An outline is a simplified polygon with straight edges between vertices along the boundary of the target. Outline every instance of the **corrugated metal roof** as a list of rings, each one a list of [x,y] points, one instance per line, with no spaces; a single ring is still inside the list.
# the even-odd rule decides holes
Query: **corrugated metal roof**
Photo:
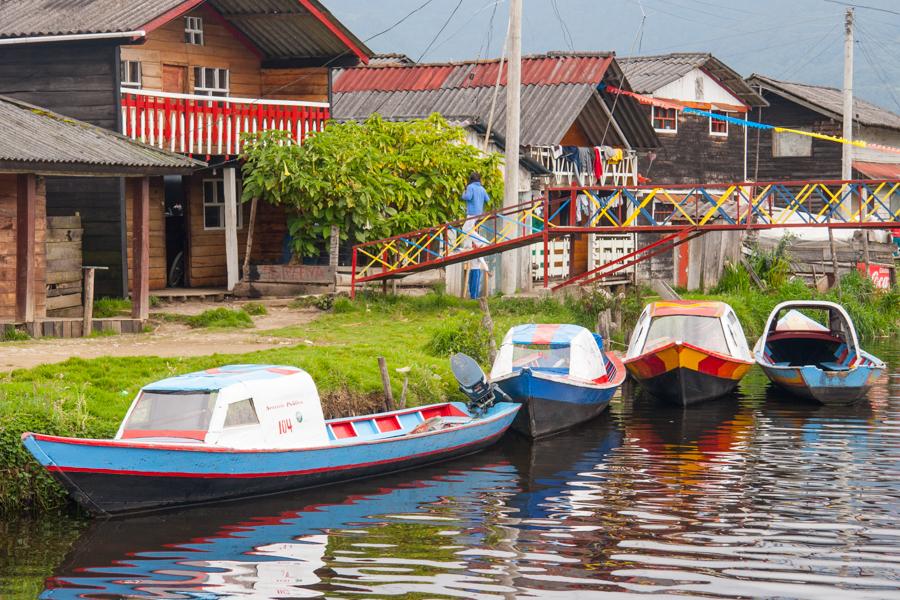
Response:
[[[799,101],[831,118],[842,121],[843,107],[842,91],[836,88],[781,81],[761,75],[754,74],[747,78],[747,82],[752,85],[759,85],[765,91],[774,93],[793,101]],[[854,98],[853,106],[854,120],[865,126],[883,127],[900,131],[900,116],[876,105],[858,98]]]
[[[410,118],[423,117],[435,112],[445,115],[474,115],[483,123],[487,121],[499,67],[498,60],[404,66],[396,65],[347,68],[334,77],[332,115],[340,119],[363,119],[376,112],[387,118]],[[552,54],[525,57],[523,61],[521,111],[521,144],[526,145],[557,145],[588,105],[599,83],[609,76],[615,86],[628,86],[610,53]],[[655,148],[659,142],[634,99],[620,97],[616,117],[633,146],[640,148]],[[493,127],[500,135],[505,135],[505,92],[498,92]],[[598,118],[605,119],[602,106],[597,103]],[[505,87],[505,72],[500,84]]]
[[[0,38],[33,37],[74,34],[117,33],[140,30],[153,21],[172,11],[171,18],[177,18],[179,8],[189,9],[198,3],[185,0],[0,0]],[[209,4],[258,47],[266,59],[329,57],[353,53],[347,44],[297,0],[209,0]],[[333,16],[318,0],[305,0],[366,56],[371,56],[371,51]]]
[[[94,167],[102,167],[106,170],[120,169],[124,172],[147,173],[185,173],[204,167],[204,163],[133,141],[121,135],[86,123],[62,116],[11,98],[0,96],[0,166],[1,170],[5,163],[34,163],[35,171],[40,173],[43,168],[61,165],[72,167],[82,167],[89,172]]]
[[[663,55],[621,57],[617,58],[635,92],[645,94],[653,93],[660,88],[682,77],[694,69],[702,69],[720,82],[736,96],[749,106],[766,106],[766,101],[748,85],[739,74],[709,53],[674,53]]]

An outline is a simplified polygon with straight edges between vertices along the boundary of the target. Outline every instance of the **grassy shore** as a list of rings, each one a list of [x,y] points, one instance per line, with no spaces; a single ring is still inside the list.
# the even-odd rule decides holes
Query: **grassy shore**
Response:
[[[149,382],[172,375],[233,363],[268,363],[297,365],[308,371],[317,383],[327,416],[367,413],[381,406],[383,393],[376,358],[384,355],[391,370],[395,398],[399,395],[404,378],[393,369],[409,367],[408,404],[414,405],[460,398],[446,357],[459,350],[486,361],[487,336],[481,326],[481,314],[476,303],[433,292],[421,297],[363,296],[354,302],[338,297],[314,322],[265,333],[300,341],[292,346],[240,355],[215,355],[195,358],[111,357],[88,360],[76,359],[9,374],[0,379],[0,518],[3,514],[40,513],[60,510],[68,506],[61,490],[35,463],[20,444],[21,432],[30,431],[81,437],[112,437],[138,389]],[[787,281],[763,291],[750,287],[743,278],[732,273],[712,295],[688,294],[690,298],[721,299],[733,305],[751,341],[760,333],[767,314],[783,299],[825,297],[845,304],[864,337],[896,334],[900,317],[900,292],[876,293],[867,281],[852,273],[844,278],[840,289],[821,296],[797,282]],[[576,323],[593,329],[598,311],[609,307],[611,301],[621,329],[613,337],[620,343],[626,338],[645,303],[653,299],[645,290],[612,301],[597,292],[587,293],[577,300],[495,298],[490,301],[497,341],[510,326],[519,323]]]

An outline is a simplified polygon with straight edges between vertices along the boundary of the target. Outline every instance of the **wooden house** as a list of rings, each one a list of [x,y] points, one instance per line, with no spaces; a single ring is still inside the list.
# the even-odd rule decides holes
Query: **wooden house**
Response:
[[[183,178],[170,178],[151,185],[150,284],[152,290],[172,285],[233,287],[237,280],[248,208],[239,204],[241,134],[269,129],[289,129],[298,141],[323,127],[330,109],[330,68],[352,66],[367,60],[371,52],[317,0],[86,0],[76,3],[20,0],[0,3],[0,92],[123,134],[146,144],[206,161],[210,167]],[[61,176],[46,179],[47,214],[82,214],[85,261],[110,268],[98,281],[98,292],[113,295],[127,293],[129,206],[122,178],[79,180]],[[281,261],[287,230],[283,211],[262,205],[257,224],[260,232],[253,259]]]
[[[131,248],[133,258],[130,264],[131,286],[134,291],[133,311],[135,319],[146,319],[149,302],[151,217],[150,209],[155,193],[162,189],[162,178],[169,175],[187,176],[204,165],[198,161],[141,144],[113,132],[75,120],[17,100],[0,96],[0,205],[0,322],[13,322],[31,325],[44,319],[47,313],[49,290],[53,290],[59,281],[80,280],[82,265],[79,255],[57,254],[53,251],[58,241],[47,234],[47,201],[49,180],[60,177],[88,184],[113,176],[123,178],[123,199],[130,208],[130,230],[134,232]]]
[[[768,124],[841,137],[843,125],[842,91],[834,88],[782,81],[754,73],[746,81],[761,94],[768,104],[759,114],[759,120]],[[843,148],[841,144],[799,135],[762,130],[758,141],[753,139],[751,160],[759,165],[752,170],[759,180],[840,179]],[[856,97],[853,106],[853,138],[885,146],[900,147],[900,115]],[[875,149],[852,147],[854,177],[861,179],[900,179],[900,154],[879,151]]]
[[[746,180],[752,173],[749,146],[750,139],[745,128],[709,117],[681,112],[675,109],[644,105],[644,116],[652,125],[659,139],[659,150],[640,156],[640,170],[656,184],[722,183]],[[663,55],[624,57],[618,59],[634,91],[675,104],[746,120],[752,109],[765,106],[765,100],[732,69],[709,53],[675,53]]]

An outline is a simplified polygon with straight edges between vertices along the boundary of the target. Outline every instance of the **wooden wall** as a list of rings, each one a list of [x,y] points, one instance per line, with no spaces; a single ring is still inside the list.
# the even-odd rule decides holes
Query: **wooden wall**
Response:
[[[163,177],[152,177],[150,183],[150,290],[166,289],[167,285],[167,267],[165,225],[165,194]],[[129,281],[133,281],[133,225],[134,189],[130,182],[126,187],[127,251],[129,270]]]
[[[709,135],[709,118],[690,114],[678,113],[678,133],[658,132],[660,147],[655,151],[656,157],[651,166],[648,153],[644,152],[639,155],[639,173],[652,179],[653,184],[709,183],[727,183],[743,181],[744,149],[744,129],[730,124],[727,138]],[[650,120],[650,106],[642,106],[646,119]],[[752,153],[748,157],[748,174],[752,176]]]
[[[211,176],[196,175],[190,178],[189,205],[190,248],[187,275],[191,287],[219,287],[227,285],[225,257],[225,230],[204,230],[202,180]],[[277,207],[261,202],[258,206],[254,237],[254,245],[251,261],[278,263],[281,259],[285,236],[288,232],[285,212],[283,208]],[[238,243],[239,261],[241,265],[245,253],[247,224],[249,223],[250,203],[244,203],[239,208],[243,213],[243,226],[238,231]]]
[[[0,94],[8,95],[67,116],[82,120],[107,129],[118,130],[118,63],[116,42],[44,43],[28,46],[4,46],[0,56]],[[84,231],[84,259],[89,264],[109,267],[109,271],[97,271],[97,295],[120,295],[122,291],[120,209],[120,181],[115,178],[104,179],[48,178],[46,185],[48,215],[70,216],[78,212],[82,215]]]
[[[83,313],[83,259],[82,250],[83,232],[80,215],[47,217],[46,237],[47,270],[46,281],[47,309],[47,317],[81,317]]]
[[[773,157],[772,131],[760,130],[758,146],[756,131],[750,136],[750,177],[753,177],[757,153],[759,157],[758,181],[813,179],[840,179],[841,169],[842,145],[813,138],[810,157]],[[785,127],[809,129],[815,132],[841,136],[841,122],[829,119],[821,114],[789,101],[775,94],[764,92],[763,96],[771,105],[763,108],[761,118],[757,109],[752,112],[752,119]]]
[[[0,174],[0,320],[14,321],[16,316],[16,288],[17,284],[16,263],[17,251],[16,232],[17,199],[18,187],[16,174]],[[36,195],[35,236],[35,318],[43,318],[46,313],[46,254],[45,247],[46,235],[45,186],[42,178],[38,178]]]
[[[204,45],[187,44],[184,40],[184,18],[178,18],[149,34],[145,44],[121,47],[121,60],[139,60],[142,64],[142,88],[150,90],[163,90],[163,64],[188,67],[188,94],[193,92],[194,80],[193,67],[197,66],[230,69],[230,96],[257,98],[262,97],[314,101],[327,101],[329,69],[325,68],[277,69],[261,69],[261,59],[224,25],[210,8],[202,6],[186,14],[203,18],[204,28]]]

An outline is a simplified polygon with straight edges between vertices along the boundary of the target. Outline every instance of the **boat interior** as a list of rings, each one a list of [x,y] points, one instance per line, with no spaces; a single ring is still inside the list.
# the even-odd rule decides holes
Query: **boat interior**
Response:
[[[833,371],[848,370],[854,366],[856,355],[841,338],[839,333],[820,331],[780,331],[771,333],[768,337],[765,349],[765,358],[774,365],[783,367],[816,366],[824,370]]]
[[[471,420],[471,416],[453,403],[440,404],[374,415],[334,419],[325,421],[329,440],[338,442],[369,441],[435,430],[465,423]]]

